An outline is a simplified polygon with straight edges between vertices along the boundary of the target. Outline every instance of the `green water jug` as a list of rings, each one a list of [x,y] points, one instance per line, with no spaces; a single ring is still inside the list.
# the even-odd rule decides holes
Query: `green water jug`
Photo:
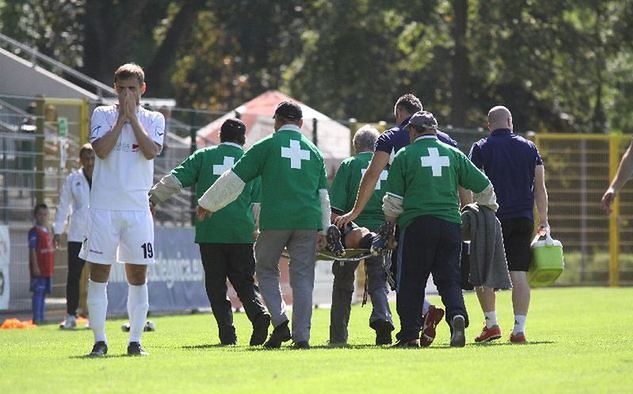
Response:
[[[548,231],[545,235],[545,239],[541,240],[541,235],[537,234],[531,244],[532,252],[532,259],[528,273],[528,282],[531,287],[542,287],[552,285],[564,270],[564,264],[563,247],[560,241],[553,239]]]

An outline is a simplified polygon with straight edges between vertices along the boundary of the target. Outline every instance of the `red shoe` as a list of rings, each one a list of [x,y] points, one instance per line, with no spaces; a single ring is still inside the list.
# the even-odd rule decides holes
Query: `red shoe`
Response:
[[[479,343],[483,343],[492,341],[501,338],[501,331],[499,325],[494,325],[493,327],[487,328],[485,325],[480,335],[475,338],[475,342]]]
[[[436,334],[436,326],[441,322],[444,315],[444,310],[440,308],[430,305],[426,315],[425,315],[423,327],[420,337],[420,347],[427,347],[431,345],[435,338]]]
[[[510,342],[516,344],[525,344],[527,341],[523,332],[516,334],[512,333],[510,337]]]

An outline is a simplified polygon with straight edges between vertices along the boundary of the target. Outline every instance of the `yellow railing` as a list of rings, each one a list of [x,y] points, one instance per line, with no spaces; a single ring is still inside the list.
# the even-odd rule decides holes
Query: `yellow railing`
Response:
[[[547,183],[550,205],[550,221],[555,236],[559,235],[565,246],[565,238],[570,246],[565,249],[580,253],[582,259],[589,259],[588,255],[595,256],[596,252],[602,250],[608,253],[608,286],[619,286],[621,269],[621,249],[626,249],[626,254],[633,254],[633,242],[621,242],[621,231],[628,231],[633,222],[633,194],[625,188],[620,192],[613,205],[611,214],[607,217],[600,209],[600,198],[615,175],[623,151],[631,140],[631,136],[615,133],[607,135],[547,133],[534,135],[533,139],[545,161]],[[632,222],[622,228],[619,224]]]

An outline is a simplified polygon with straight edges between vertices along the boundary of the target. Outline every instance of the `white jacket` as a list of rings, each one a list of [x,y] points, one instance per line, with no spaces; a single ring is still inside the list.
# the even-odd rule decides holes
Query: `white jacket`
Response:
[[[90,186],[81,168],[68,175],[62,188],[53,226],[53,231],[56,236],[64,232],[65,223],[70,213],[70,217],[68,231],[68,242],[83,242],[87,234],[89,223],[89,214]]]

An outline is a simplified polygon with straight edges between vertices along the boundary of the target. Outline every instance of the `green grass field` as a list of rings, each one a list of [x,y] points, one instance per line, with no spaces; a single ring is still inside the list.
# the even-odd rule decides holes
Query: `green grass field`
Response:
[[[509,291],[501,293],[498,299],[498,314],[504,338],[492,344],[475,346],[473,339],[479,332],[483,319],[474,294],[468,292],[466,300],[472,322],[467,331],[467,346],[460,349],[448,348],[449,329],[443,322],[431,349],[393,349],[372,347],[374,335],[367,325],[370,307],[354,306],[350,326],[350,346],[346,348],[327,348],[329,310],[316,309],[313,318],[311,349],[306,351],[286,349],[271,351],[240,345],[233,347],[219,347],[214,321],[211,314],[153,317],[158,331],[144,334],[143,343],[151,355],[143,358],[125,357],[126,335],[120,329],[123,320],[108,321],[109,355],[103,359],[89,359],[81,357],[92,348],[91,330],[61,331],[54,324],[30,330],[0,330],[0,393],[113,392],[278,392],[289,393],[312,392],[326,393],[353,392],[627,392],[633,391],[633,313],[633,289],[583,288],[534,290],[527,326],[528,345],[511,345],[508,341],[512,320]],[[236,324],[241,344],[247,344],[251,328],[244,314],[236,314]],[[439,303],[439,297],[432,297],[431,302]]]

